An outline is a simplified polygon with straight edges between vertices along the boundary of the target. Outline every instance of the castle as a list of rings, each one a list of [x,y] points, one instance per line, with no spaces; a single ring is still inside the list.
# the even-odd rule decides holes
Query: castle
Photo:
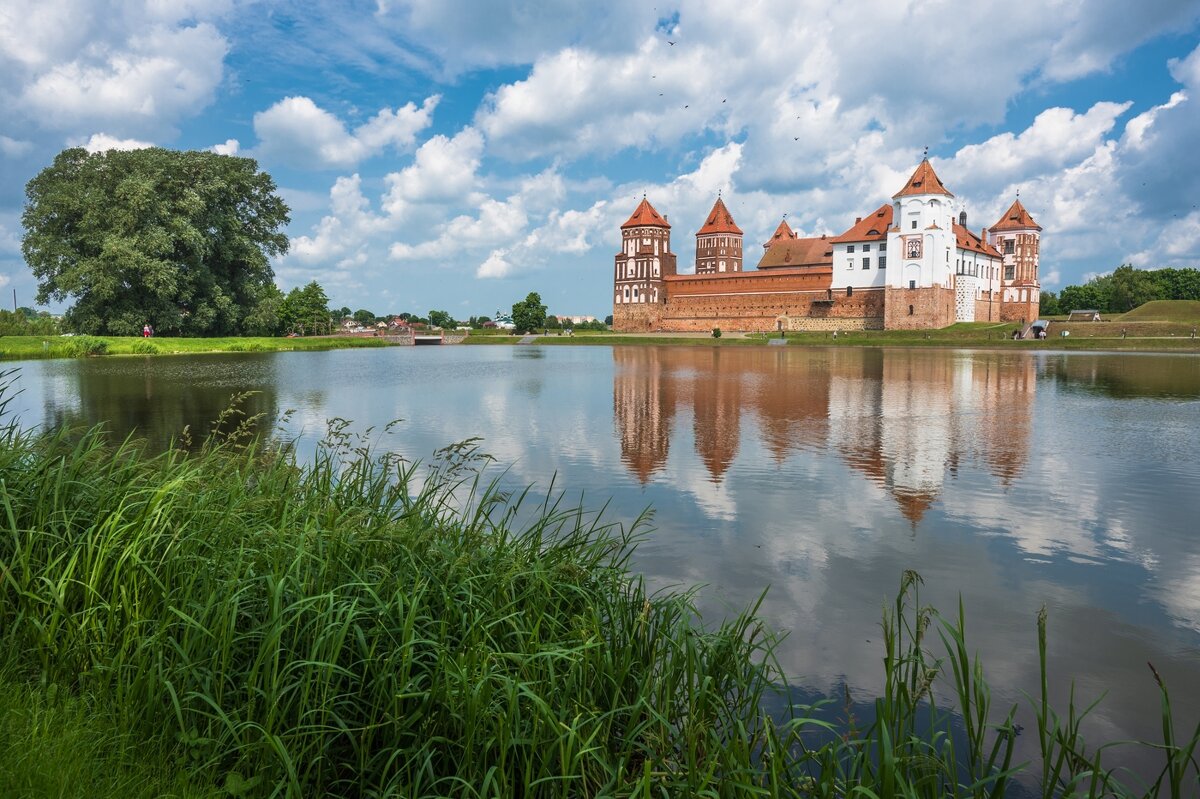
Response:
[[[997,223],[976,233],[968,229],[965,210],[954,219],[953,198],[925,157],[900,192],[838,236],[800,239],[784,219],[765,246],[756,270],[743,271],[743,234],[719,195],[696,237],[695,274],[679,274],[670,239],[671,224],[644,197],[622,228],[622,251],[615,256],[613,329],[617,331],[708,331],[714,328],[750,331],[808,330],[931,329],[965,321],[1032,322],[1038,317],[1040,298],[1038,263],[1041,229],[1017,198]]]

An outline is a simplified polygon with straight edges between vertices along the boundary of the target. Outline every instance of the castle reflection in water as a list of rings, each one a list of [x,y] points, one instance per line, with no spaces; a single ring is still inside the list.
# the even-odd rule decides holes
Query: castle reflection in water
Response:
[[[714,483],[723,481],[738,452],[743,429],[757,433],[765,450],[780,463],[799,449],[833,451],[865,479],[884,487],[895,499],[902,514],[915,525],[941,492],[947,474],[955,475],[961,463],[977,462],[1006,486],[1019,475],[1027,460],[1037,368],[1034,359],[1005,353],[978,353],[948,358],[944,351],[832,349],[796,353],[785,348],[655,347],[615,347],[614,356],[614,417],[624,466],[644,484],[667,464],[676,417],[690,413],[695,450]]]

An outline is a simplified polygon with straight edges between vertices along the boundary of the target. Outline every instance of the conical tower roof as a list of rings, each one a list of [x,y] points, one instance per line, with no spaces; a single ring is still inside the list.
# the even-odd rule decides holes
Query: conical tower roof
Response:
[[[1010,207],[1001,217],[999,221],[989,229],[992,231],[1031,229],[1041,231],[1041,226],[1036,223],[1017,198]]]
[[[658,213],[644,196],[641,201],[629,219],[621,225],[622,229],[633,227],[659,227],[670,228],[669,224],[663,216]]]
[[[717,233],[726,233],[740,235],[744,232],[737,226],[722,199],[718,197],[704,224],[696,235],[701,235]]]
[[[893,196],[893,199],[905,196],[939,194],[954,197],[952,193],[947,190],[936,174],[927,157],[922,160],[905,186]]]
[[[795,234],[786,221],[786,219],[783,219],[765,246],[769,246],[773,242],[781,240],[789,240],[795,238]]]

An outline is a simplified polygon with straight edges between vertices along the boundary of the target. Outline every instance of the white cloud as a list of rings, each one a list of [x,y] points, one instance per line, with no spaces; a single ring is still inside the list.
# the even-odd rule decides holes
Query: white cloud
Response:
[[[174,28],[159,24],[143,28],[117,44],[95,43],[68,60],[47,65],[33,75],[20,91],[18,103],[42,127],[70,131],[84,125],[103,126],[123,132],[168,130],[179,118],[195,114],[211,101],[223,74],[223,60],[229,44],[209,22],[188,27]]]
[[[222,144],[216,144],[209,148],[213,152],[220,155],[236,155],[240,147],[239,140],[230,138]]]
[[[412,145],[418,133],[429,126],[441,95],[431,95],[419,107],[410,102],[394,111],[389,108],[382,109],[375,116],[352,132],[333,114],[317,106],[315,102],[306,96],[287,97],[269,108],[254,115],[253,126],[260,141],[257,149],[265,159],[281,161],[299,167],[322,168],[350,167],[389,148],[403,150]]]
[[[467,127],[451,138],[439,134],[424,142],[417,151],[413,163],[399,172],[389,174],[386,179],[390,188],[384,200],[384,209],[393,216],[401,214],[408,203],[463,201],[477,185],[477,174],[484,146],[483,138],[475,128]]]
[[[6,287],[12,281],[9,275],[4,273],[0,273],[0,288]]]
[[[505,278],[513,272],[513,265],[507,258],[507,252],[503,250],[495,250],[487,258],[479,267],[476,273],[477,277],[487,279]]]
[[[81,146],[92,154],[112,150],[122,150],[127,151],[153,147],[154,143],[133,139],[122,139],[102,132],[92,134],[86,141],[74,142],[75,146]]]
[[[33,145],[30,141],[14,139],[0,134],[0,153],[2,153],[7,157],[18,157],[26,154],[32,149]]]
[[[287,262],[308,265],[320,265],[336,259],[343,259],[347,253],[357,253],[365,248],[373,236],[388,225],[388,220],[373,213],[369,202],[362,192],[360,175],[355,174],[348,177],[338,177],[330,191],[330,214],[322,218],[312,236],[304,235],[293,237],[289,253],[286,257]]]

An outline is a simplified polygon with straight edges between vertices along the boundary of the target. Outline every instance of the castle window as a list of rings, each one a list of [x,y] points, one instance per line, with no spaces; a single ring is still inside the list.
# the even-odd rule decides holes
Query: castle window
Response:
[[[914,306],[910,304],[908,307],[908,315],[912,316],[913,314],[914,316]]]
[[[879,257],[878,268],[881,269],[886,269],[886,256],[881,254]]]
[[[846,296],[849,297],[853,296],[853,287],[851,286],[847,286],[846,292]]]
[[[868,242],[868,244],[863,244],[862,249],[863,253],[872,251],[871,250],[871,246]]]
[[[870,268],[870,258],[865,256],[862,260],[862,270],[866,270]]]
[[[634,300],[637,300],[639,295],[638,290],[635,286],[632,291],[632,296]]]
[[[916,229],[917,227],[917,221],[918,220],[914,219],[911,222],[911,229]]]
[[[848,258],[847,261],[847,268],[849,269],[853,269],[854,267],[854,259],[852,258]]]
[[[855,251],[855,245],[851,244],[847,246],[847,253],[854,253]]]
[[[1014,241],[1011,239],[1007,239],[1004,244],[1004,254],[1012,254],[1014,251]]]
[[[1015,276],[1014,273],[1014,267],[1010,265],[1005,267],[1005,280],[1013,280]]]
[[[623,293],[624,301],[628,302],[630,298],[630,292],[629,287],[624,287]]]
[[[916,280],[910,280],[909,283],[909,289],[915,289],[916,287]]]

